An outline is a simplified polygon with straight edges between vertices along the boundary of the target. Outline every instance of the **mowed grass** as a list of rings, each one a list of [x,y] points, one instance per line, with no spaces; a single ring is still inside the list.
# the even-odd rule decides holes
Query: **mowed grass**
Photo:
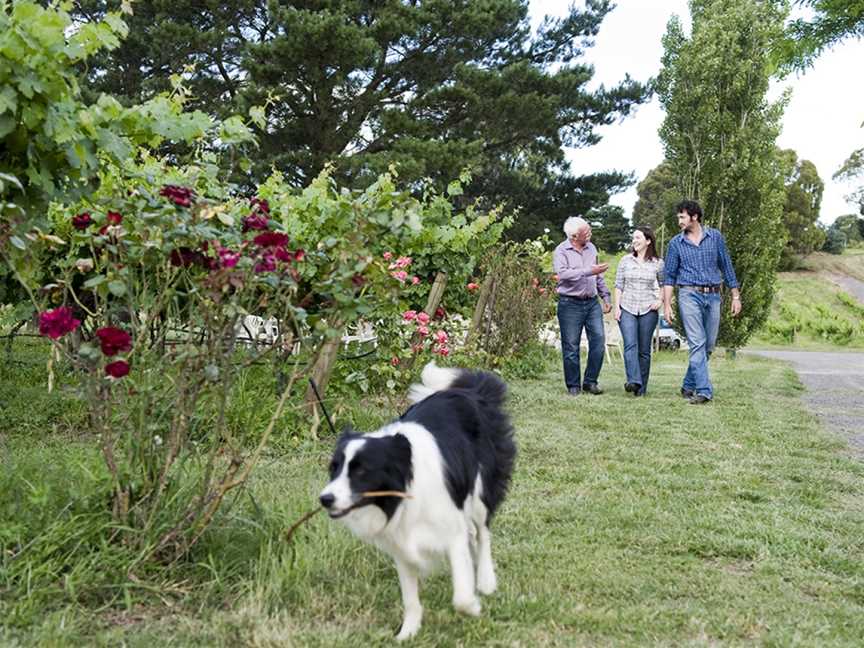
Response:
[[[512,382],[510,401],[520,452],[510,494],[493,525],[493,552],[498,567],[499,591],[485,600],[481,618],[465,618],[452,611],[450,581],[444,568],[421,585],[425,621],[412,646],[701,646],[755,644],[773,646],[859,646],[864,635],[864,465],[801,408],[799,382],[785,365],[756,358],[712,359],[717,399],[708,406],[690,406],[676,394],[687,355],[663,353],[656,357],[649,396],[640,400],[624,394],[621,360],[603,368],[604,396],[566,396],[557,364],[540,380]],[[71,605],[49,610],[29,627],[0,628],[0,643],[16,645],[239,646],[390,646],[402,616],[399,590],[393,562],[320,514],[300,529],[289,546],[283,531],[311,507],[324,483],[332,439],[301,443],[294,451],[269,457],[197,551],[190,565],[158,584],[153,597],[137,593],[118,605],[100,609]],[[44,465],[60,471],[70,442],[87,454],[80,439],[31,444],[18,437],[8,440],[6,453],[28,453],[28,464],[46,456]],[[378,412],[382,421],[396,412]]]

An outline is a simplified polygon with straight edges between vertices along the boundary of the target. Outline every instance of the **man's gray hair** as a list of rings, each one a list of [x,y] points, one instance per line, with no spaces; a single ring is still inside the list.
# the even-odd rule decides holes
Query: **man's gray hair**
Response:
[[[589,223],[579,216],[568,217],[563,226],[563,230],[568,238],[584,228],[589,226]]]

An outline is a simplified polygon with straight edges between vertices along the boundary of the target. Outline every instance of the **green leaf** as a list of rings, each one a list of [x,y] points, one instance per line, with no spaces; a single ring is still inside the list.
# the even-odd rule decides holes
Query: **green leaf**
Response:
[[[127,290],[126,284],[124,282],[117,280],[113,280],[108,283],[108,290],[114,295],[118,297],[122,297],[126,294]]]
[[[17,107],[17,94],[11,85],[8,85],[1,90],[0,91],[0,113],[9,112],[14,114]]]
[[[21,250],[26,250],[26,243],[22,239],[17,236],[13,235],[9,239],[13,246]]]
[[[249,111],[249,115],[251,120],[256,126],[262,130],[266,129],[266,121],[265,108],[261,106],[252,106]]]
[[[93,288],[98,286],[106,282],[107,278],[103,275],[97,275],[84,282],[83,287],[88,288]]]

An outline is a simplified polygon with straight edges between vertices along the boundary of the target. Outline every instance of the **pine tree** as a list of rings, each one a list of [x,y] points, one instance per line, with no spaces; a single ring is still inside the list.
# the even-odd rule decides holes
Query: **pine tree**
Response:
[[[521,215],[523,235],[537,234],[545,226],[558,228],[564,217],[607,203],[609,195],[633,182],[625,173],[573,176],[564,155],[564,147],[585,147],[600,140],[595,128],[621,119],[648,96],[646,86],[626,78],[616,87],[588,90],[594,69],[579,59],[613,6],[610,0],[591,0],[558,19],[547,18],[532,35],[528,14],[528,0],[437,0],[430,2],[347,0],[279,1],[154,0],[135,3],[129,38],[116,50],[91,63],[85,74],[91,92],[107,91],[133,101],[170,87],[170,74],[182,75],[192,93],[189,104],[223,116],[267,104],[255,163],[245,181],[252,184],[276,168],[293,184],[302,185],[332,162],[335,176],[343,183],[361,187],[395,162],[403,182],[431,178],[442,190],[467,167],[473,175],[463,200],[481,199],[491,204],[503,202]],[[104,13],[107,0],[80,0],[73,9],[78,20],[90,20]]]

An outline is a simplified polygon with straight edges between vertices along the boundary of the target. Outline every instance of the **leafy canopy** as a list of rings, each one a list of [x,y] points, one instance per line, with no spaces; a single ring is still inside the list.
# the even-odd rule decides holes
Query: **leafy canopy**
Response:
[[[170,74],[183,74],[191,90],[190,105],[218,116],[264,104],[268,109],[258,114],[259,151],[245,183],[255,184],[276,168],[292,186],[302,186],[332,162],[336,179],[350,186],[363,187],[396,162],[401,178],[410,183],[429,177],[442,192],[448,182],[469,167],[473,179],[465,188],[466,202],[482,196],[488,205],[503,202],[520,211],[518,237],[540,233],[544,226],[559,227],[564,217],[607,203],[609,195],[628,186],[633,180],[625,173],[574,176],[564,156],[564,147],[590,146],[600,139],[595,129],[624,117],[646,98],[647,87],[628,78],[612,88],[588,89],[594,69],[580,60],[613,5],[609,0],[590,0],[561,18],[548,18],[531,34],[527,0],[438,0],[431,2],[271,2],[251,0],[229,3],[193,0],[158,0],[136,4],[127,39],[116,49],[102,54],[86,68],[86,83],[93,92],[108,91],[128,102],[137,102],[165,89]],[[84,0],[76,3],[75,18],[86,23],[105,14],[106,0]]]

